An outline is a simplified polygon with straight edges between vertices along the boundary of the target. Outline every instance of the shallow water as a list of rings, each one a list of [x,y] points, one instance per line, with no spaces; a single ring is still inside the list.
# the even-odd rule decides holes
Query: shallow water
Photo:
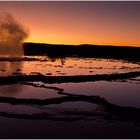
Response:
[[[140,112],[140,86],[139,75],[123,79],[110,80],[110,79],[97,80],[98,76],[106,74],[109,75],[136,72],[140,72],[140,67],[139,62],[130,62],[122,60],[91,58],[79,58],[75,57],[59,58],[50,58],[46,56],[18,56],[13,57],[9,56],[0,56],[0,78],[5,77],[4,81],[0,81],[0,119],[2,132],[0,132],[1,138],[140,138],[140,133],[139,135],[140,128],[139,124],[140,120],[139,118]],[[97,75],[97,78],[92,81],[63,82],[54,82],[53,84],[49,84],[49,82],[41,80],[35,81],[28,79],[15,81],[16,78],[20,79],[25,76],[29,76],[32,75],[32,77],[41,75],[54,77],[57,76],[76,76],[93,75]],[[12,76],[13,80],[9,83],[6,78]],[[15,131],[10,129],[14,125]],[[21,129],[18,128],[20,124]]]
[[[26,57],[23,56],[19,58],[17,57],[12,58],[10,57],[1,57],[0,60],[1,67],[0,68],[0,74],[1,76],[5,76],[15,74],[20,74],[18,73],[24,74],[28,74],[26,75],[32,74],[36,74],[40,73],[44,75],[50,75],[54,76],[65,75],[71,76],[72,75],[85,75],[102,74],[121,73],[133,71],[138,71],[140,70],[140,66],[139,63],[131,63],[121,60],[106,59],[92,58],[71,58],[59,59],[51,59],[46,56],[47,57],[39,56]]]

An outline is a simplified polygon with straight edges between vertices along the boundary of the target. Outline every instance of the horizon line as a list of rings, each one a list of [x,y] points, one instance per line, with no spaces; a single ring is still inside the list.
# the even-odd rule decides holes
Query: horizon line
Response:
[[[99,44],[93,44],[89,43],[77,44],[68,44],[58,43],[54,43],[40,42],[34,42],[30,41],[26,41],[22,43],[29,43],[42,44],[55,45],[60,45],[73,46],[87,45],[101,46],[111,46],[118,47],[116,46],[121,47],[140,47],[140,46],[126,45],[113,45],[109,44],[111,45],[107,44],[101,44],[103,45]]]

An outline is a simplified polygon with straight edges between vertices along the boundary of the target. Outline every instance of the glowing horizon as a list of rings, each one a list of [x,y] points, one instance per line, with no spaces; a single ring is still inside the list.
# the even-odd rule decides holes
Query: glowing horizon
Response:
[[[111,43],[105,43],[101,42],[103,43],[95,42],[86,42],[78,41],[80,42],[76,41],[75,42],[61,41],[56,41],[52,39],[53,40],[37,40],[27,39],[23,42],[27,43],[31,42],[29,43],[37,43],[52,44],[57,44],[72,45],[80,45],[84,44],[99,45],[104,45],[119,46],[129,46],[136,47],[140,47],[140,45],[135,44],[131,44],[127,43],[129,44],[125,43],[115,43],[117,44],[113,43],[115,44]]]
[[[47,1],[41,2],[28,2],[30,1],[22,2],[8,2],[0,1],[0,7],[1,11],[6,11],[13,15],[14,17],[26,27],[29,28],[30,32],[29,38],[23,42],[47,43],[52,44],[69,44],[73,45],[84,44],[109,45],[120,46],[135,46],[140,47],[140,42],[139,38],[140,34],[139,30],[140,20],[139,15],[140,17],[140,2],[100,2],[93,1],[83,2],[56,2],[52,1],[52,2]]]

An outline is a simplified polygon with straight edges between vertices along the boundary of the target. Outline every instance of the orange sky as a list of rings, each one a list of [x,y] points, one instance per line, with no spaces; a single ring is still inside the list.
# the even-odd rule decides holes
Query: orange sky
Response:
[[[94,2],[96,1],[88,2],[47,2],[49,1],[43,2],[30,2],[0,2],[0,7],[1,11],[6,11],[10,13],[19,21],[25,26],[29,28],[30,32],[30,37],[25,41],[34,42],[40,42],[56,44],[90,44],[123,45],[140,46],[140,1],[134,2]]]

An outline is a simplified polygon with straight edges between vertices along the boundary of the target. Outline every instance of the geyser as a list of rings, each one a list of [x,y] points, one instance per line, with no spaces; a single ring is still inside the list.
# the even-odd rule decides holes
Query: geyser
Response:
[[[6,12],[1,12],[0,15],[0,55],[7,55],[11,57],[17,55],[15,56],[23,55],[23,50],[22,43],[28,36],[29,32],[27,28],[26,28],[20,23],[10,14]]]

